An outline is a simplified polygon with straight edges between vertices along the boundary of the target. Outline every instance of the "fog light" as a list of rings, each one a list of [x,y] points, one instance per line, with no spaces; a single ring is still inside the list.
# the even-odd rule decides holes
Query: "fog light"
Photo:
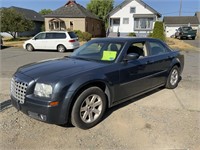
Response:
[[[50,104],[49,104],[51,107],[56,106],[60,103],[57,101],[53,101],[55,102],[50,102]]]
[[[40,114],[40,116],[41,120],[46,121],[46,115],[44,115]]]

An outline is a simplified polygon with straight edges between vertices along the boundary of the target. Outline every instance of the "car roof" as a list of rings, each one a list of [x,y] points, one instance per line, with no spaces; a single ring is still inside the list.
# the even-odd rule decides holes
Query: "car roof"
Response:
[[[105,38],[99,38],[93,39],[93,41],[97,41],[110,42],[130,42],[145,41],[161,41],[161,40],[153,38],[148,38],[144,37],[146,38],[142,38],[132,37],[133,38],[129,37],[109,37]]]
[[[74,32],[72,31],[44,31],[42,32],[39,33],[65,33]]]

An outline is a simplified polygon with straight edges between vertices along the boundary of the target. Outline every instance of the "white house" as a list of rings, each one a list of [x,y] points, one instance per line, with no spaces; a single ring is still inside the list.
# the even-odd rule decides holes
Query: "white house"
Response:
[[[174,35],[176,31],[176,29],[177,29],[181,26],[190,26],[194,29],[197,30],[199,25],[198,17],[196,16],[167,16],[163,18],[163,21],[165,25],[165,32],[167,37],[171,37],[174,36]]]
[[[137,36],[145,36],[149,33],[152,32],[154,25],[155,21],[157,21],[161,16],[161,14],[145,3],[141,0],[124,0],[124,1],[110,12],[108,16],[109,20],[109,27],[110,35],[114,35],[113,33],[121,32],[120,33],[121,36],[126,35],[127,35],[130,33],[136,33]]]

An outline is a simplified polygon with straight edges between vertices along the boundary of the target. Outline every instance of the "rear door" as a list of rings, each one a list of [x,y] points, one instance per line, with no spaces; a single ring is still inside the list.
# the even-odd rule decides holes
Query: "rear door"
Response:
[[[67,43],[66,39],[66,35],[63,31],[63,33],[53,32],[47,33],[47,37],[46,35],[47,40],[46,45],[46,49],[52,50],[56,50],[58,45],[64,45],[65,47],[65,43]]]
[[[147,62],[148,66],[148,68],[147,69],[151,71],[151,75],[149,79],[150,88],[151,88],[165,84],[166,79],[168,74],[167,72],[169,69],[171,62],[173,58],[171,50],[168,49],[164,44],[159,41],[149,41],[148,44],[148,52],[149,58]]]

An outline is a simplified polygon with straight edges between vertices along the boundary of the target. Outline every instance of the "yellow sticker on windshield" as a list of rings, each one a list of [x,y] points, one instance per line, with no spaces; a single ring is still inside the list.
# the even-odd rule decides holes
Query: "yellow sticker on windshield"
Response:
[[[117,55],[117,52],[115,51],[104,51],[103,54],[103,56],[101,60],[110,61],[116,60],[115,59]]]

